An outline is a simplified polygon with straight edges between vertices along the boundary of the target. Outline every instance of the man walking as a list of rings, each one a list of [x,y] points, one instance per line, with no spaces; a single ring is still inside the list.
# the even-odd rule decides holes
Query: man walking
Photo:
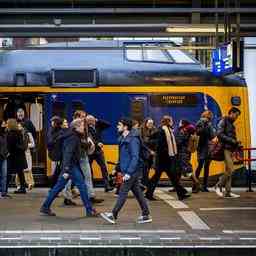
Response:
[[[62,171],[56,184],[50,191],[40,210],[42,214],[50,216],[54,216],[56,214],[51,211],[50,207],[52,203],[59,193],[63,189],[70,178],[79,190],[82,201],[86,210],[86,216],[93,217],[97,216],[96,211],[92,207],[91,201],[88,196],[87,188],[84,181],[84,177],[82,173],[80,165],[81,153],[81,138],[84,132],[84,120],[80,119],[75,119],[71,124],[71,129],[70,136],[65,138],[63,145],[63,154]]]
[[[232,152],[233,152],[239,147],[240,143],[237,139],[236,134],[236,130],[234,124],[234,123],[237,119],[241,113],[241,112],[238,108],[234,107],[233,107],[229,110],[228,116],[224,117],[219,123],[218,126],[217,134],[218,138],[222,144],[224,149],[224,154],[225,170],[224,174],[220,177],[219,181],[216,185],[215,187],[216,193],[218,196],[222,196],[225,198],[237,198],[241,196],[233,193],[231,193],[232,173],[234,170],[234,165],[232,157]],[[225,187],[225,193],[222,193],[222,188]]]
[[[115,224],[119,213],[126,201],[128,193],[131,190],[133,193],[140,206],[142,211],[142,215],[138,219],[138,223],[145,223],[152,222],[152,218],[150,217],[149,212],[148,206],[141,189],[139,180],[141,175],[140,142],[139,134],[132,131],[132,121],[128,119],[121,119],[118,123],[117,127],[118,131],[121,135],[119,139],[119,166],[121,171],[123,175],[123,183],[121,186],[116,204],[115,205],[111,212],[101,213],[101,217],[110,223]]]

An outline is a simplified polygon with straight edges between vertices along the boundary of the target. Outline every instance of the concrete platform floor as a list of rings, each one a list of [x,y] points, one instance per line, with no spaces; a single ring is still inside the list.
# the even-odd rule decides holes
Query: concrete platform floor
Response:
[[[11,192],[13,199],[0,199],[0,248],[27,247],[35,248],[52,247],[101,248],[110,247],[153,248],[212,248],[256,248],[256,192],[249,193],[244,189],[234,190],[242,196],[237,199],[227,199],[219,198],[214,192],[194,194],[188,199],[182,202],[178,201],[175,193],[170,193],[166,188],[159,188],[156,193],[156,197],[160,200],[149,203],[153,219],[153,223],[143,224],[137,224],[136,220],[140,213],[136,200],[131,195],[119,216],[117,224],[113,225],[106,223],[102,218],[84,218],[84,211],[79,198],[75,200],[80,205],[76,207],[63,206],[63,197],[57,198],[53,205],[52,210],[58,215],[54,217],[40,216],[39,211],[40,206],[47,194],[47,189],[35,189],[25,195],[16,195]],[[113,193],[104,193],[101,189],[97,189],[97,197],[105,199],[103,203],[95,205],[96,209],[101,212],[111,210],[116,198]]]

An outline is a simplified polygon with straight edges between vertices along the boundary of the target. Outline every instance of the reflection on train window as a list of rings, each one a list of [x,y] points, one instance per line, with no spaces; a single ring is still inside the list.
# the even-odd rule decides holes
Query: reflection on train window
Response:
[[[52,116],[56,115],[61,117],[62,118],[66,118],[66,104],[62,101],[55,101],[54,103],[53,101],[52,112]]]
[[[85,110],[84,105],[85,104],[81,101],[72,101],[72,113],[73,113],[78,110]]]
[[[128,60],[137,61],[141,61],[143,60],[142,51],[141,45],[129,45],[129,48],[126,49],[126,56]],[[133,49],[134,48],[136,49]]]
[[[166,53],[160,49],[159,48],[158,46],[147,45],[143,47],[143,52],[144,60],[150,61],[163,62],[170,62],[169,58],[168,60],[168,55],[164,54]],[[148,48],[150,49],[147,49]]]
[[[169,48],[175,46],[171,43],[165,44],[167,43],[137,43],[136,41],[136,44],[130,43],[126,43],[125,45],[125,49],[126,59],[130,61],[156,62],[160,62],[184,64],[184,63],[193,64],[197,64],[197,61],[183,51],[176,49],[171,49]]]

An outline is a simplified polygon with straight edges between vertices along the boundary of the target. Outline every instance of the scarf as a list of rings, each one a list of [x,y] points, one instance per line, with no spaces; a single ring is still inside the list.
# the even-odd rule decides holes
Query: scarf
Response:
[[[168,148],[168,155],[171,156],[171,157],[176,155],[177,153],[177,147],[174,135],[172,130],[166,126],[163,126],[162,129],[164,130],[166,137]]]

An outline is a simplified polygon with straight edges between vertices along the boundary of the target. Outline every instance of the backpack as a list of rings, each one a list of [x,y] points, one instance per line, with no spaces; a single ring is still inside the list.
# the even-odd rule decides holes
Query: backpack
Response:
[[[188,148],[187,148],[189,152],[193,153],[197,150],[199,142],[199,136],[195,134],[191,134],[189,138],[188,144]]]

